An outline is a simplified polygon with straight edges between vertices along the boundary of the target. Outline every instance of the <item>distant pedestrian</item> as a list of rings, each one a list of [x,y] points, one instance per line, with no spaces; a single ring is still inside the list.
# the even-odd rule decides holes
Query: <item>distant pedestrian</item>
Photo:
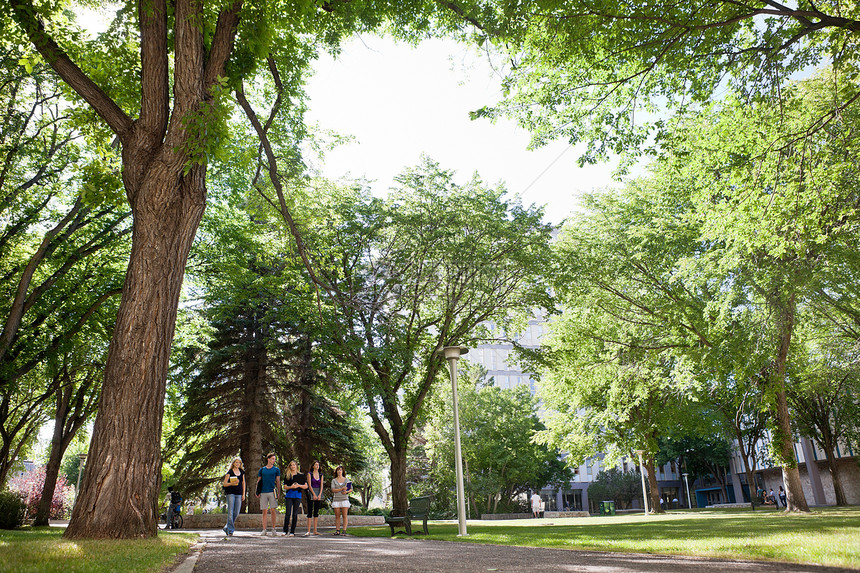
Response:
[[[787,507],[787,496],[785,491],[782,485],[780,485],[779,488],[779,499],[782,504],[783,508]]]
[[[275,532],[278,498],[280,496],[281,482],[281,473],[279,468],[275,467],[276,455],[270,452],[267,456],[267,464],[258,471],[258,477],[260,505],[262,512],[262,536],[267,536],[267,514],[271,511],[272,531],[274,537]]]
[[[245,498],[246,488],[245,473],[241,458],[235,457],[231,462],[230,466],[222,481],[222,486],[226,495],[228,515],[227,520],[224,530],[227,536],[232,536],[235,530],[235,519],[241,510],[242,504]]]
[[[320,462],[313,461],[310,470],[306,476],[308,486],[307,490],[307,531],[306,536],[311,534],[311,529],[313,525],[313,535],[318,535],[317,526],[319,511],[322,500],[323,482],[324,478],[320,470]]]
[[[352,483],[348,481],[345,475],[343,466],[338,466],[335,470],[335,476],[331,482],[331,488],[333,495],[332,507],[335,515],[335,535],[346,534],[348,522],[348,512],[350,505],[348,494],[352,492]],[[339,522],[343,524],[339,528]]]
[[[540,518],[541,506],[542,501],[540,496],[536,491],[531,497],[531,507],[534,518]]]
[[[284,535],[294,536],[296,527],[298,514],[301,508],[302,491],[308,488],[305,475],[299,472],[298,464],[295,460],[290,462],[289,466],[285,473],[284,487],[285,491],[285,510],[283,528]]]
[[[769,497],[768,501],[774,505],[777,506],[776,495],[775,497],[774,490],[771,488],[769,491]]]

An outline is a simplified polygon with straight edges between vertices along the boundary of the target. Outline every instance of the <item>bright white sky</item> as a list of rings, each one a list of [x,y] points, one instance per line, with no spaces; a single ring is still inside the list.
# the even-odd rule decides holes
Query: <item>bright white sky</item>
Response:
[[[417,164],[422,153],[439,162],[443,168],[456,170],[458,182],[466,182],[476,170],[487,183],[504,182],[509,193],[519,195],[524,204],[546,205],[546,221],[558,224],[573,211],[580,193],[611,185],[612,164],[579,168],[576,163],[577,150],[563,140],[534,151],[528,151],[529,135],[510,121],[469,120],[469,112],[499,100],[500,79],[493,74],[485,57],[451,41],[426,40],[418,48],[371,36],[350,41],[337,60],[325,56],[316,66],[316,74],[308,84],[310,122],[355,138],[353,142],[329,153],[322,171],[327,176],[335,179],[343,176],[364,177],[375,182],[372,188],[379,194],[392,185],[392,177],[407,167]]]

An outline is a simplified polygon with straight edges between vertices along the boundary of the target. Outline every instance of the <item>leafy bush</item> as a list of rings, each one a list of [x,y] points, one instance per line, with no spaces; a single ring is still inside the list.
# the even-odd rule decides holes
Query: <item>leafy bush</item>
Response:
[[[605,500],[611,500],[615,502],[618,509],[626,509],[632,507],[632,500],[637,499],[642,500],[641,479],[638,471],[630,472],[621,472],[618,468],[612,467],[601,472],[588,488],[588,494],[589,500],[598,503]]]
[[[390,510],[377,507],[370,509],[365,509],[359,505],[355,506],[352,506],[349,511],[350,515],[367,516],[389,516]]]
[[[0,529],[12,529],[22,526],[26,510],[26,505],[20,495],[11,491],[5,490],[0,492]]]
[[[26,506],[26,514],[31,517],[36,514],[41,499],[45,481],[45,467],[41,466],[23,474],[17,476],[9,480],[9,489],[17,494],[23,499]],[[62,474],[58,476],[49,514],[49,519],[62,519],[69,516],[74,498],[74,488],[68,484]]]

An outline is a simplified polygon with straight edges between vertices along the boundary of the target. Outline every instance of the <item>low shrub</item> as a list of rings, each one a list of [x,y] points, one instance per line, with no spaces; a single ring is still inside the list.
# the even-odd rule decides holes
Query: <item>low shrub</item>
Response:
[[[369,516],[388,516],[390,511],[391,510],[376,507],[369,509],[365,509],[359,505],[352,505],[349,511],[350,515]]]
[[[0,491],[0,529],[13,529],[21,526],[23,523],[27,506],[19,494],[8,490]]]

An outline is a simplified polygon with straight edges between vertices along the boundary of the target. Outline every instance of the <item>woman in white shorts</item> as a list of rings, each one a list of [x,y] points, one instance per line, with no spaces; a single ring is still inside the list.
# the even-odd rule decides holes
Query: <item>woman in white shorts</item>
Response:
[[[335,526],[336,530],[335,535],[346,535],[348,510],[350,506],[348,494],[352,492],[352,483],[346,479],[343,466],[338,466],[335,470],[335,476],[331,482],[331,488],[333,495],[332,507],[335,513]],[[338,525],[342,519],[342,528]]]

